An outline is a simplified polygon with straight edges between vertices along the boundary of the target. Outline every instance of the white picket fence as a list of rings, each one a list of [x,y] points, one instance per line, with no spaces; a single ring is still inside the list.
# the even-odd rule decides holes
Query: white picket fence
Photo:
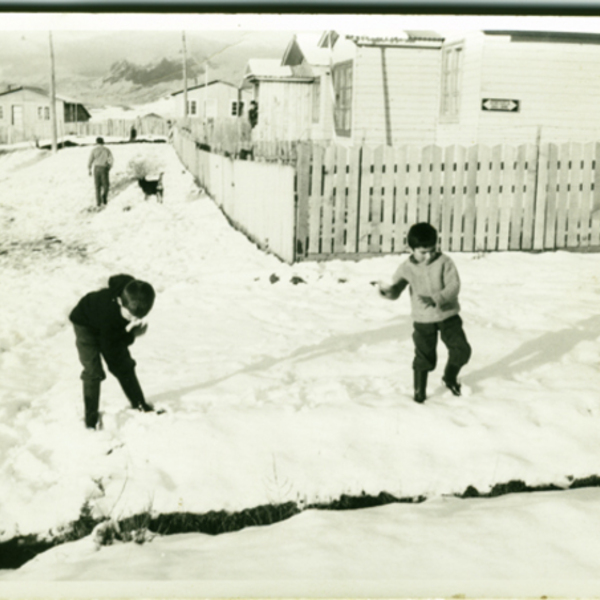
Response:
[[[283,260],[290,263],[294,261],[295,219],[294,185],[295,171],[292,166],[267,163],[262,163],[239,160],[201,150],[191,135],[179,129],[175,129],[173,139],[174,146],[182,162],[214,200],[234,226],[242,231],[260,247],[274,254]]]
[[[600,143],[507,146],[437,147],[351,147],[298,144],[295,165],[236,160],[200,150],[190,133],[178,131],[175,144],[183,162],[209,192],[233,223],[250,237],[288,262],[310,259],[357,258],[406,251],[406,235],[411,225],[420,221],[430,222],[439,230],[441,249],[448,251],[483,251],[581,249],[597,249],[600,245]]]

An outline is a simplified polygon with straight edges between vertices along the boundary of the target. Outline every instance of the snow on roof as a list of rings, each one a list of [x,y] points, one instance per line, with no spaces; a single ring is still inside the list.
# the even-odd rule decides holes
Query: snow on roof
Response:
[[[27,90],[48,97],[48,92],[41,88],[30,86],[15,86],[17,87],[12,87],[0,92],[0,95],[5,95],[21,91]]]
[[[287,50],[289,50],[294,42],[296,43],[307,63],[311,65],[321,66],[325,66],[329,64],[330,57],[328,48],[318,46],[323,34],[307,33],[302,33],[295,36]]]
[[[433,44],[437,45],[441,44],[444,40],[443,36],[434,31],[416,30],[399,30],[392,33],[387,29],[375,29],[370,31],[364,30],[351,31],[346,30],[341,34],[334,31],[327,31],[320,35],[319,41],[316,43],[322,48],[327,48],[331,40],[333,46],[341,36],[353,42],[358,45],[374,45],[397,46],[416,45],[423,43],[429,45]]]
[[[393,45],[405,46],[408,44],[413,44],[417,45],[421,43],[434,44],[440,44],[445,40],[442,36],[434,32],[422,31],[400,31],[391,36],[383,35],[358,35],[346,34],[346,37],[358,45],[376,45],[395,46]]]
[[[216,84],[221,84],[232,87],[236,88],[238,87],[231,82],[220,79],[214,79],[206,83],[196,84],[192,86],[188,86],[187,91],[189,91],[201,88],[210,86]],[[171,97],[179,94],[183,94],[184,90],[182,89],[171,93]]]
[[[11,88],[0,92],[0,96],[5,95],[16,92],[25,90],[30,91],[36,93],[45,97],[49,97],[50,95],[48,91],[42,88],[31,86],[24,85]],[[70,104],[77,104],[83,106],[83,104],[79,101],[68,97],[61,94],[55,94],[56,99],[57,99]]]
[[[282,66],[280,59],[249,59],[246,70],[245,76],[274,77],[289,77],[293,75],[292,70],[289,66]]]

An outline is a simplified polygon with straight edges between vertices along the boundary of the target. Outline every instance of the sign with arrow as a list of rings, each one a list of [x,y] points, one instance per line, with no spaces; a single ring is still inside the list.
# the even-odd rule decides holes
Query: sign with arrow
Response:
[[[482,100],[482,110],[487,111],[515,112],[519,112],[520,106],[520,100],[506,99],[489,98]]]

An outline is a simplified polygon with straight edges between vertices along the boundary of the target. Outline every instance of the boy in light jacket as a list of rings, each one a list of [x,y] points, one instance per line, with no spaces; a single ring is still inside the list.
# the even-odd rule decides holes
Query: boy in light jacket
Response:
[[[438,233],[436,229],[428,223],[418,223],[411,227],[408,234],[408,244],[411,250],[411,256],[401,264],[394,274],[390,283],[379,282],[379,291],[382,296],[393,300],[397,299],[405,288],[409,285],[411,302],[411,311],[414,324],[413,338],[415,353],[413,362],[414,382],[414,400],[419,403],[425,402],[428,373],[436,368],[437,354],[438,331],[448,350],[448,360],[444,370],[443,381],[453,394],[459,396],[462,390],[457,378],[460,370],[471,358],[471,348],[463,330],[458,299],[460,287],[460,279],[454,262],[447,256],[437,250]]]

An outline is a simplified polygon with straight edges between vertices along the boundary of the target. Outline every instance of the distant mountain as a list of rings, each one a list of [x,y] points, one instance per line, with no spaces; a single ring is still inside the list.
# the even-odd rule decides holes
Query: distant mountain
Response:
[[[180,54],[165,56],[156,61],[143,64],[124,59],[112,64],[108,73],[98,81],[94,81],[94,92],[88,100],[96,105],[101,98],[103,103],[140,104],[152,102],[169,94],[183,89],[183,60]],[[250,58],[281,58],[292,34],[275,36],[268,35],[259,37],[243,38],[239,41],[226,44],[220,39],[191,41],[187,58],[188,85],[202,84],[206,76],[208,80],[221,79],[237,85],[241,84],[245,68]]]
[[[100,31],[94,34],[74,36],[56,35],[56,88],[58,94],[80,101],[89,109],[111,106],[129,107],[151,103],[183,89],[183,57],[181,37],[175,32],[125,32],[115,33]],[[293,32],[227,31],[187,32],[187,65],[188,85],[202,84],[205,79],[221,79],[237,85],[241,84],[243,73],[249,58],[281,58]],[[35,45],[32,39],[26,46],[32,54],[25,56],[18,55],[14,49],[21,38],[14,36],[14,43],[0,41],[0,81],[0,91],[7,86],[33,85],[48,89],[47,39],[41,38]]]
[[[181,61],[164,58],[158,63],[146,65],[136,65],[125,59],[115,63],[111,66],[109,74],[103,78],[103,83],[108,85],[124,81],[128,81],[136,85],[144,87],[151,87],[162,83],[173,82],[181,79],[183,71]],[[195,65],[191,65],[188,69],[188,75],[192,77],[200,71]]]

